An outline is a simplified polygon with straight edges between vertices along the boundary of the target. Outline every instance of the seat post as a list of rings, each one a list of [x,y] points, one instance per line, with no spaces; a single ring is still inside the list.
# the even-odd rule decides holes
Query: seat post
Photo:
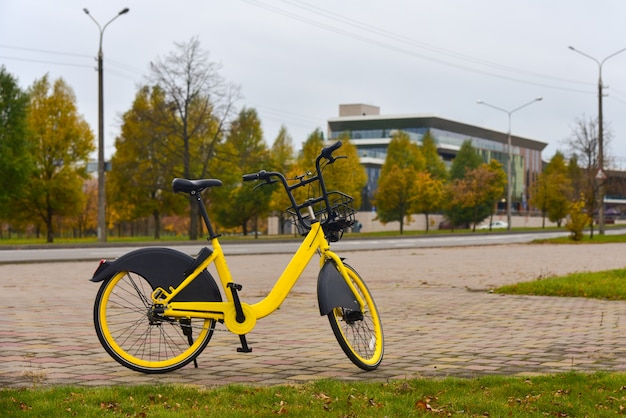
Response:
[[[200,193],[196,191],[192,191],[191,194],[196,196],[196,200],[197,200],[200,212],[208,231],[209,235],[209,239],[213,239],[220,236],[214,233],[211,223],[205,206]]]

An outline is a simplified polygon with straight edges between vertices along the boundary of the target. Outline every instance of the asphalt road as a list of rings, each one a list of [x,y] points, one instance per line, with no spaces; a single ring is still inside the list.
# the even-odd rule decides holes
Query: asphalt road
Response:
[[[336,252],[347,251],[361,251],[365,250],[446,247],[502,244],[527,243],[539,238],[548,238],[568,235],[563,231],[553,231],[549,232],[517,233],[496,232],[492,233],[480,233],[456,235],[422,235],[415,237],[402,237],[371,239],[345,239],[331,245]],[[59,246],[55,246],[51,248],[8,248],[0,249],[0,264],[63,261],[90,261],[104,259],[114,259],[142,246],[94,245],[68,248]],[[264,240],[257,242],[224,242],[222,246],[226,255],[278,254],[293,253],[299,245],[299,241],[268,241]],[[207,241],[200,240],[194,243],[176,244],[163,244],[164,247],[173,248],[188,254],[195,256],[203,246],[210,245]],[[625,229],[607,231],[607,233],[625,233]]]

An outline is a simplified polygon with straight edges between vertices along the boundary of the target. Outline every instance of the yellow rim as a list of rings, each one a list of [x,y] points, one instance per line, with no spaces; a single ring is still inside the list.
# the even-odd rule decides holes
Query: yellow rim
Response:
[[[128,353],[123,348],[119,346],[110,332],[107,321],[107,303],[112,291],[120,280],[126,275],[126,272],[120,272],[113,277],[107,286],[100,301],[99,312],[99,322],[101,331],[109,346],[112,350],[129,363],[144,368],[156,369],[170,367],[188,359],[190,355],[196,351],[205,338],[210,329],[210,320],[205,320],[201,331],[191,346],[180,354],[166,360],[155,361],[143,360]]]
[[[383,351],[383,338],[381,325],[377,310],[369,292],[360,279],[351,269],[347,268],[348,273],[351,278],[356,284],[359,290],[365,299],[373,322],[375,342],[375,349],[371,358],[364,358],[358,353],[350,343],[338,321],[337,320],[338,327],[337,327],[343,336],[344,341],[358,360],[367,365],[373,365],[379,362]],[[335,318],[338,318],[338,314],[334,312]]]

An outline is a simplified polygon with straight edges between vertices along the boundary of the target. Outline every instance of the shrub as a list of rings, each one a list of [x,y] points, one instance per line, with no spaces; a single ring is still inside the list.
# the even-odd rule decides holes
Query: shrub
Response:
[[[591,217],[584,211],[585,205],[585,201],[581,196],[581,199],[577,201],[570,204],[569,211],[569,217],[567,221],[565,226],[571,233],[570,238],[575,241],[580,241],[583,236],[583,231],[586,226],[591,222]]]

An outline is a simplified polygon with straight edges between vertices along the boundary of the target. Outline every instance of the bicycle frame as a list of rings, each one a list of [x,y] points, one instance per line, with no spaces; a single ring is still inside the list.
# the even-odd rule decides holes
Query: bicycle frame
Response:
[[[242,323],[236,319],[235,303],[231,286],[234,283],[221,246],[216,236],[211,239],[213,250],[210,256],[197,266],[193,272],[178,286],[167,290],[160,288],[155,289],[151,296],[155,305],[163,307],[162,315],[166,317],[181,318],[197,318],[222,320],[231,332],[241,335],[248,333],[255,327],[256,320],[267,316],[279,308],[317,251],[320,255],[320,266],[330,259],[333,260],[346,283],[352,291],[361,309],[365,304],[349,278],[347,271],[341,259],[335,253],[330,250],[330,245],[324,235],[320,222],[314,222],[301,244],[267,296],[260,301],[252,305],[241,303],[245,319]],[[222,302],[173,302],[172,299],[179,293],[213,262],[214,264],[227,300]]]

